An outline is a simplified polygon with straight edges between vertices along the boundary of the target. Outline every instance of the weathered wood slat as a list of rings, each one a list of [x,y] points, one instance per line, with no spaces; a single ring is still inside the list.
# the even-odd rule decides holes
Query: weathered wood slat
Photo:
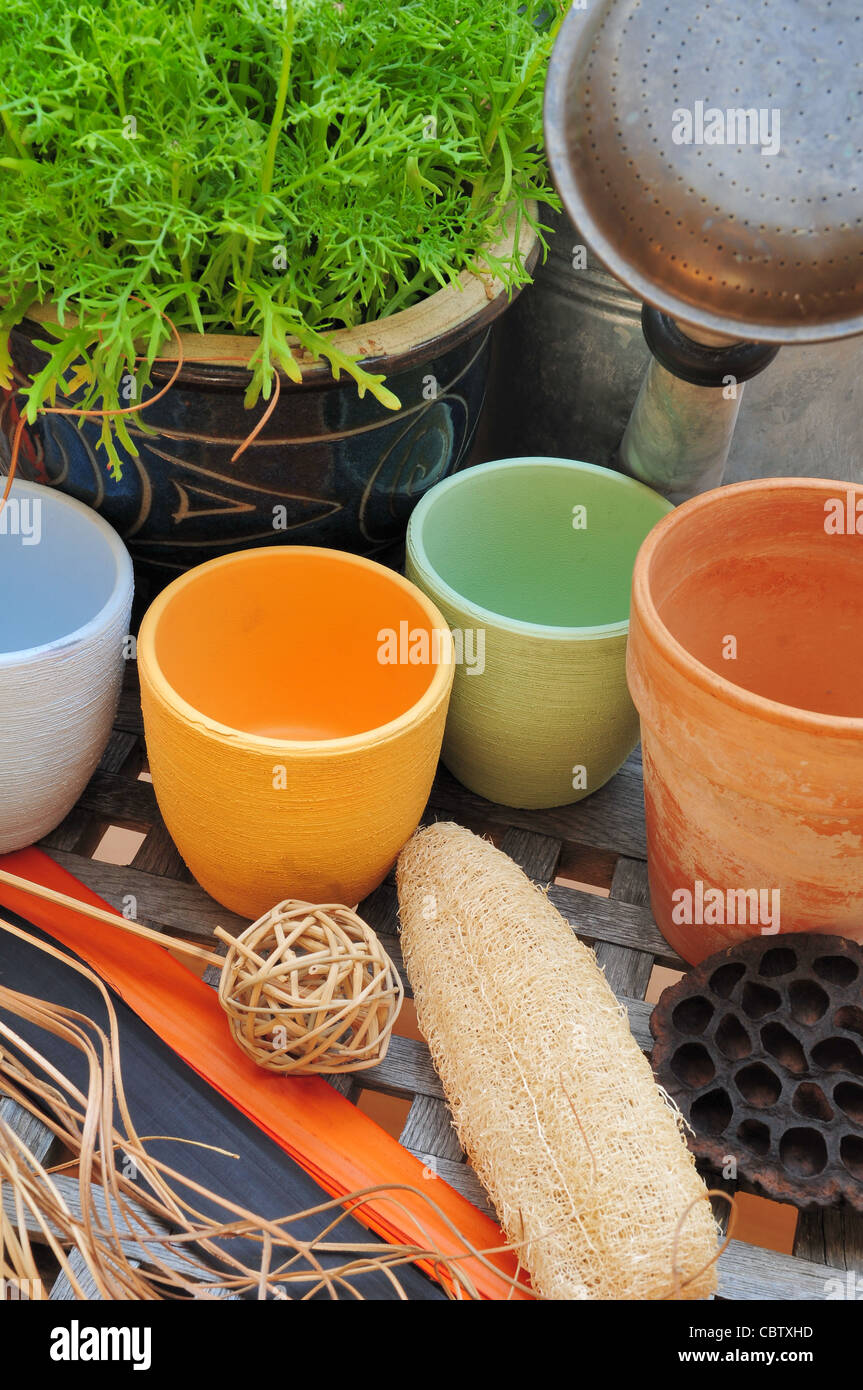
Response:
[[[653,953],[598,940],[595,947],[597,963],[604,971],[611,987],[617,995],[636,1000],[643,999],[649,984],[654,962]],[[639,892],[638,880],[633,881],[633,873],[620,865],[635,865],[641,861],[618,860],[613,876],[610,899],[614,901],[633,901],[625,895],[631,892]],[[632,905],[644,906],[643,902]]]
[[[353,1102],[359,1097],[362,1089],[361,1074],[340,1074],[326,1077],[328,1084],[347,1099]]]
[[[72,1273],[85,1298],[89,1301],[101,1301],[102,1297],[94,1277],[79,1251],[75,1249],[69,1253],[69,1265]],[[62,1269],[51,1289],[49,1301],[77,1301],[78,1297],[70,1278]],[[139,1261],[129,1261],[134,1267],[138,1267]]]
[[[147,780],[125,776],[119,773],[97,770],[87,785],[78,803],[79,808],[93,814],[110,823],[145,832],[149,830],[157,820],[159,814],[152,783]]]
[[[611,898],[649,909],[650,902],[647,865],[645,861],[620,855],[615,866],[611,890]]]
[[[193,876],[188,869],[162,821],[160,818],[146,836],[132,860],[132,867],[143,872],[159,876],[174,882],[194,883]]]
[[[363,1088],[402,1098],[425,1096],[443,1099],[443,1090],[425,1043],[414,1039],[393,1035],[385,1058],[376,1067],[361,1074]]]
[[[458,1162],[462,1157],[462,1152],[453,1125],[449,1109],[445,1101],[424,1095],[418,1095],[413,1102],[400,1138],[405,1147],[416,1153],[431,1157],[451,1159]]]
[[[653,1048],[653,1041],[649,1024],[652,1007],[643,1000],[624,999],[619,1000],[627,1009],[629,1025],[635,1039],[642,1051],[649,1055]]]
[[[146,925],[159,929],[170,929],[211,945],[214,926],[222,924],[231,934],[241,931],[248,922],[220,906],[194,882],[182,883],[145,873],[133,867],[83,859],[71,853],[48,848],[51,857],[99,894],[116,909],[122,911],[124,897],[131,894],[137,899],[137,918]]]
[[[389,877],[360,904],[359,912],[362,917],[375,932],[393,937],[397,935],[399,928],[397,892],[393,878]]]
[[[222,967],[214,963],[207,965],[201,978],[204,983],[217,990],[219,989],[222,976]],[[227,953],[227,945],[219,939],[214,944],[214,951],[224,959]]]
[[[76,1178],[58,1173],[53,1178],[54,1185],[74,1217],[80,1219],[82,1215],[79,1186]],[[187,1273],[190,1278],[197,1278],[195,1271],[181,1252],[181,1247],[174,1249],[170,1245],[152,1244],[162,1263],[175,1270]],[[143,1230],[138,1233],[130,1232],[127,1238],[121,1236],[120,1246],[127,1257],[139,1263],[145,1263],[148,1246]],[[127,1199],[130,1210],[134,1211],[150,1230],[159,1234],[168,1234],[168,1228],[134,1201]],[[108,1204],[103,1189],[95,1184],[92,1189],[94,1210],[99,1221],[108,1224]],[[14,1197],[7,1184],[2,1192],[3,1210],[14,1224],[17,1220]],[[40,1235],[40,1227],[34,1215],[27,1210],[24,1222],[30,1235],[36,1238]],[[118,1231],[129,1230],[120,1212],[115,1207],[114,1216]],[[134,1237],[140,1233],[140,1240]]]
[[[844,1278],[843,1271],[733,1240],[718,1262],[718,1297],[744,1301],[787,1300],[825,1300],[831,1292],[831,1281]]]
[[[798,1217],[794,1248],[794,1254],[800,1258],[863,1273],[863,1216],[848,1209],[832,1208],[824,1211],[801,1212]]]
[[[128,661],[119,701],[118,710],[114,726],[116,728],[143,738],[143,719],[141,710],[139,685],[136,664]]]
[[[512,827],[505,832],[501,842],[501,849],[513,859],[533,881],[545,886],[553,879],[559,862],[562,847],[560,840],[520,828]]]
[[[99,762],[99,770],[109,774],[119,774],[139,746],[139,738],[134,734],[115,728],[112,732],[103,754]]]
[[[618,997],[627,996],[643,997],[649,983],[653,965],[653,959],[651,954],[600,941],[596,943],[595,950],[597,965],[602,969],[611,988]]]
[[[428,1197],[435,1201],[434,1179],[439,1178],[446,1182],[480,1209],[494,1216],[494,1210],[487,1194],[473,1171],[465,1161],[456,1161],[410,1150],[425,1165],[426,1171],[425,1176],[429,1183]]]
[[[580,936],[651,953],[658,963],[679,969],[685,968],[684,964],[662,937],[648,908],[633,905],[629,903],[588,893],[560,884],[552,884],[549,889],[549,898]]]
[[[40,847],[49,851],[58,850],[73,853],[77,857],[86,861],[96,850],[109,822],[97,818],[84,810],[78,805],[71,811],[60,825],[40,842]]]
[[[520,810],[496,805],[462,787],[442,766],[439,771],[432,790],[429,804],[437,819],[473,819],[496,825],[514,826],[562,841],[573,841],[639,858],[646,858],[642,784],[638,764],[629,759],[616,777],[591,796],[573,805],[545,810]]]
[[[40,1121],[9,1097],[0,1095],[0,1123],[9,1127],[21,1141],[39,1163],[44,1163],[55,1140],[54,1134]]]

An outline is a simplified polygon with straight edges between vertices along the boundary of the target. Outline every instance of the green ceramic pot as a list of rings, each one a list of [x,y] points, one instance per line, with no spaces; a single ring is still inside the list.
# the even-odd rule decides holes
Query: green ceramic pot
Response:
[[[532,809],[572,803],[597,790],[616,772],[638,741],[638,718],[626,685],[625,660],[632,572],[639,545],[671,506],[651,489],[619,473],[581,462],[542,457],[501,460],[465,470],[431,489],[413,512],[407,536],[407,574],[441,609],[454,632],[457,665],[442,754],[446,766],[468,789],[503,805]]]

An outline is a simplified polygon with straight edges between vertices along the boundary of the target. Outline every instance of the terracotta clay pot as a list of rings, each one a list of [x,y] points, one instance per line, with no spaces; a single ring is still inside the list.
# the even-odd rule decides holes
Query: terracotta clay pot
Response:
[[[703,494],[678,508],[655,527],[642,547],[635,565],[627,671],[630,689],[642,721],[651,904],[659,929],[682,957],[694,963],[742,938],[779,931],[821,931],[863,940],[863,486],[812,479],[774,479],[742,483]]]

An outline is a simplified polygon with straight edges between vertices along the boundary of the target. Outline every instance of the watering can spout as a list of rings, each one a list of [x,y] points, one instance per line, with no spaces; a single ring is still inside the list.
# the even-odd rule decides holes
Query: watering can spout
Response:
[[[660,491],[670,502],[679,503],[722,482],[746,381],[765,368],[779,350],[774,346],[740,341],[687,325],[685,332],[673,318],[645,305],[641,322],[652,356],[619,448],[617,463],[621,470]]]

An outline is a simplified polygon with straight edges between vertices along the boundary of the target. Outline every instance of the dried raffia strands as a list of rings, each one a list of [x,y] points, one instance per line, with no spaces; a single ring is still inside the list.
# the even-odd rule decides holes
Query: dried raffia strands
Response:
[[[267,1220],[214,1193],[153,1157],[134,1128],[124,1095],[116,1015],[109,995],[96,974],[64,953],[4,921],[3,928],[55,957],[97,986],[107,1008],[108,1032],[73,1010],[0,986],[0,1008],[7,1018],[25,1020],[64,1040],[87,1057],[89,1079],[86,1094],[19,1035],[12,1023],[0,1019],[0,1089],[50,1129],[70,1151],[78,1179],[80,1213],[73,1213],[57,1182],[10,1127],[0,1120],[0,1278],[31,1281],[34,1296],[41,1295],[35,1246],[49,1247],[79,1299],[86,1296],[69,1251],[77,1249],[101,1298],[123,1300],[241,1296],[307,1299],[322,1291],[334,1298],[363,1298],[356,1279],[373,1271],[384,1274],[399,1297],[404,1297],[398,1270],[418,1260],[437,1266],[452,1298],[479,1298],[465,1263],[488,1264],[486,1255],[473,1249],[425,1192],[395,1184],[366,1189],[277,1220]],[[464,1250],[464,1257],[446,1254],[434,1245],[362,1244],[339,1238],[339,1226],[348,1215],[360,1215],[367,1202],[388,1200],[397,1210],[408,1195],[426,1203],[430,1221],[443,1219]],[[228,1252],[220,1242],[241,1235],[260,1252],[257,1262],[247,1263]],[[290,1228],[312,1216],[321,1217],[320,1233],[312,1240],[300,1240]],[[204,1216],[195,1199],[218,1206],[219,1216]],[[141,1185],[123,1176],[131,1159]],[[2,1201],[4,1192],[12,1192],[12,1203]]]
[[[373,930],[356,913],[340,904],[313,904],[285,899],[235,937],[219,926],[213,934],[228,947],[226,957],[177,938],[170,943],[175,952],[214,967],[220,972],[218,997],[238,1046],[260,1066],[284,1074],[341,1074],[368,1069],[383,1060],[403,999],[403,984]],[[157,931],[0,868],[0,882],[163,947],[166,939]]]
[[[357,1219],[393,1245],[441,1250],[460,1261],[466,1248],[486,1252],[481,1260],[465,1260],[471,1283],[484,1298],[530,1297],[527,1289],[513,1290],[512,1277],[517,1271],[517,1252],[508,1249],[495,1255],[503,1240],[497,1224],[440,1179],[433,1186],[431,1203],[423,1163],[319,1077],[285,1078],[263,1071],[234,1046],[215,992],[163,948],[146,939],[131,939],[126,932],[0,882],[0,905],[25,914],[28,921],[84,960],[185,1063],[275,1142],[339,1203],[361,1190],[367,1195],[354,1211]],[[38,885],[55,887],[86,904],[106,909],[109,905],[35,847],[3,858],[4,867]],[[417,1259],[423,1271],[433,1274],[446,1268],[442,1261]],[[9,928],[0,917],[0,933]]]
[[[714,1291],[717,1231],[706,1190],[685,1143],[681,1117],[655,1080],[629,1029],[625,1014],[593,957],[549,901],[505,854],[459,825],[440,823],[417,833],[399,856],[398,881],[404,957],[421,1025],[454,1115],[458,1135],[511,1240],[524,1242],[524,1261],[537,1291],[542,1297],[620,1299],[704,1298]]]

